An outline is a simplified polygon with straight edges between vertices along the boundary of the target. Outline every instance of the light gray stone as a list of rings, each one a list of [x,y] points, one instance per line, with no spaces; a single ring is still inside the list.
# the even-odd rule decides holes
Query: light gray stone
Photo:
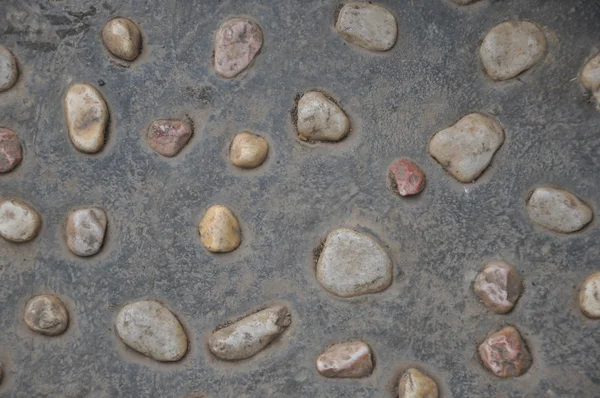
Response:
[[[58,297],[51,295],[40,295],[34,297],[28,301],[25,309],[24,320],[26,324],[32,331],[49,336],[55,336],[64,333],[68,326],[69,320],[69,315],[67,310],[63,303]]]
[[[578,198],[569,192],[564,190],[548,187],[542,187],[534,190],[527,203],[527,211],[530,218],[533,222],[545,228],[562,233],[571,233],[579,230],[589,223],[593,217],[593,213],[591,209]]]
[[[105,133],[109,115],[107,106],[101,94],[93,87],[87,84],[73,84],[68,90],[64,100],[68,131],[70,139],[77,150],[86,153],[95,153],[99,151],[103,148],[105,140]]]
[[[581,310],[587,317],[595,319],[600,318],[600,272],[596,272],[588,277],[584,282],[580,290],[579,298],[579,302]]]
[[[67,244],[70,250],[75,254],[79,256],[91,256],[99,252],[103,244],[107,222],[107,218],[104,210],[96,207],[79,209],[72,212],[69,216],[67,221],[66,232]]]
[[[371,374],[373,370],[373,361],[370,347],[364,342],[357,341],[336,344],[330,347],[318,357],[316,364],[319,373],[326,377],[335,378],[358,378],[365,377]]]
[[[383,7],[365,2],[353,2],[344,5],[340,10],[335,27],[338,33],[348,42],[369,50],[378,51],[387,51],[393,47],[397,39],[398,32],[396,19],[392,13]]]
[[[19,74],[18,67],[15,57],[12,54],[4,45],[0,45],[0,92],[5,91],[13,87],[17,80]]]
[[[25,242],[34,238],[38,233],[41,223],[41,219],[37,212],[30,206],[18,200],[9,200],[0,201],[0,235],[5,239],[15,242]]]
[[[321,93],[314,90],[303,95],[299,101],[297,107],[297,130],[300,139],[311,141],[339,141],[346,137],[350,129],[350,121],[342,109],[335,103]]]

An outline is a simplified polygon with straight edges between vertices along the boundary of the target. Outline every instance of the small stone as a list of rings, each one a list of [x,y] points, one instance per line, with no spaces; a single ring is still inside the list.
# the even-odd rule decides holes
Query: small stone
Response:
[[[248,358],[253,356],[262,350],[287,329],[291,322],[291,314],[285,306],[277,305],[265,309],[241,319],[230,325],[214,332],[210,337],[208,345],[211,352],[216,356],[222,359],[229,360],[239,360]]]
[[[396,159],[389,168],[389,177],[393,187],[402,196],[409,196],[418,194],[425,188],[425,176],[424,174],[415,163],[407,159]]]
[[[545,35],[536,24],[525,21],[508,21],[500,24],[491,29],[486,35],[481,45],[479,54],[485,71],[493,80],[506,80],[515,77],[526,70],[531,68],[543,58],[547,47]]]
[[[263,163],[267,156],[269,148],[268,142],[262,137],[246,132],[237,134],[232,143],[230,150],[230,157],[233,164],[239,167],[246,168],[253,168],[257,167]]]
[[[13,87],[17,80],[19,74],[18,67],[15,57],[12,54],[4,45],[0,45],[0,92],[3,92]]]
[[[346,137],[350,129],[350,121],[342,109],[335,103],[319,92],[315,91],[311,91],[303,95],[299,101],[297,107],[297,130],[300,139],[312,141],[339,141]]]
[[[137,25],[132,21],[126,18],[118,17],[110,20],[105,24],[102,33],[102,39],[107,50],[117,57],[127,61],[133,61],[139,56],[141,47],[141,34]]]
[[[534,190],[527,203],[527,211],[530,218],[533,222],[547,229],[562,233],[571,233],[579,230],[589,223],[592,219],[593,213],[590,208],[574,195],[567,191],[559,189],[547,187],[542,187]]]
[[[497,261],[489,264],[479,273],[475,280],[474,287],[475,292],[484,303],[488,307],[496,313],[503,314],[510,312],[521,294],[521,279],[515,268],[501,261]]]
[[[71,213],[68,218],[66,230],[67,244],[70,250],[75,254],[82,257],[91,256],[99,252],[103,244],[106,229],[107,221],[106,213],[102,209],[95,207],[76,210]]]
[[[410,368],[404,373],[399,382],[398,388],[399,392],[399,398],[438,398],[439,394],[437,384],[434,380],[415,368]]]
[[[216,71],[222,78],[233,78],[249,67],[257,53],[260,51],[263,43],[263,36],[261,28],[256,22],[243,18],[233,18],[224,22],[218,29],[215,36],[215,42],[214,65]]]
[[[104,145],[106,128],[108,120],[108,111],[106,103],[100,93],[93,87],[87,84],[73,84],[69,89],[65,97],[65,109],[69,134],[70,139],[77,150],[86,153],[95,153],[101,150]]]
[[[25,309],[24,320],[26,324],[32,331],[49,336],[54,336],[62,334],[67,329],[69,321],[69,315],[67,310],[63,303],[58,297],[51,295],[40,295],[34,297],[28,301]]]
[[[168,362],[178,361],[187,353],[188,343],[187,336],[181,324],[174,314],[161,303],[153,300],[141,300],[123,306],[117,314],[115,324],[117,334],[125,344],[136,351],[157,361]]]
[[[583,70],[581,74],[581,80],[583,85],[594,92],[600,90],[600,53],[593,58],[585,65]]]
[[[478,113],[473,113],[465,116],[452,126],[435,134],[429,142],[429,153],[457,180],[464,183],[472,182],[481,175],[491,162],[493,156],[504,141],[504,129],[492,117]]]
[[[387,253],[376,241],[365,235],[346,228],[341,228],[333,231],[328,235],[317,263],[316,276],[320,284],[329,292],[340,297],[351,297],[384,291],[392,284],[392,263]]]
[[[384,7],[364,2],[355,2],[346,4],[340,9],[335,28],[340,35],[348,42],[366,49],[376,51],[387,51],[393,47],[397,39],[397,24],[394,15]]]
[[[580,308],[584,315],[590,318],[600,318],[600,271],[589,276],[584,282],[581,288],[579,298]]]
[[[241,239],[240,227],[237,219],[233,213],[227,207],[220,205],[213,205],[207,210],[202,219],[199,226],[199,230],[201,242],[208,251],[215,253],[229,252],[234,250],[240,245]]]
[[[15,242],[25,242],[34,238],[38,233],[41,223],[41,219],[37,212],[30,206],[18,200],[5,200],[0,203],[0,235],[5,239]]]
[[[507,326],[496,332],[490,334],[478,348],[479,355],[485,367],[498,377],[508,378],[509,377],[517,377],[525,373],[530,367],[532,363],[532,359],[527,347],[516,328],[512,326]]]
[[[5,128],[0,128],[0,173],[6,173],[14,169],[22,160],[22,150],[19,138],[13,131]]]
[[[371,350],[369,346],[362,342],[350,342],[336,344],[329,348],[318,357],[317,362],[317,368],[320,374],[327,377],[334,378],[358,378],[365,377],[371,374],[373,369],[373,364]]]
[[[188,123],[182,121],[168,120],[155,120],[150,126],[148,130],[147,137],[148,143],[151,148],[158,153],[166,157],[172,157],[178,154],[188,142],[192,134],[192,126]]]

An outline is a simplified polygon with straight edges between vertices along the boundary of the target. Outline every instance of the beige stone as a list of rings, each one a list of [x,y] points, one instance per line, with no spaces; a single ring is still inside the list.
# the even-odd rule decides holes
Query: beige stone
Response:
[[[584,282],[581,288],[579,296],[579,302],[582,313],[590,318],[600,318],[600,272],[596,272],[588,277]]]
[[[594,92],[600,91],[600,54],[598,54],[588,62],[587,62],[581,74],[581,80],[583,85]]]
[[[297,130],[300,139],[312,141],[339,141],[346,137],[350,129],[350,121],[342,109],[335,103],[321,93],[314,90],[303,95],[299,101],[297,107]]]
[[[571,233],[579,230],[589,223],[593,217],[593,212],[587,205],[574,195],[567,191],[550,187],[541,187],[534,190],[527,203],[527,212],[531,220],[535,223],[545,228],[556,232],[565,233]]]
[[[18,67],[16,60],[12,53],[4,46],[0,44],[0,92],[5,91],[13,87],[17,80],[19,74]]]
[[[15,242],[25,242],[34,238],[37,234],[41,225],[41,219],[37,212],[30,206],[18,200],[3,200],[0,204],[0,235],[5,239]]]
[[[392,13],[383,7],[365,2],[352,2],[344,5],[339,12],[335,27],[338,33],[348,42],[366,49],[376,51],[387,51],[393,47],[397,39],[398,32],[396,19]]]
[[[87,84],[73,84],[69,89],[65,97],[65,109],[69,136],[71,141],[77,150],[86,153],[95,153],[99,151],[103,148],[105,140],[105,133],[109,115],[107,106],[101,94],[93,87]]]
[[[359,378],[369,376],[373,370],[373,361],[370,347],[365,343],[358,341],[356,342],[349,342],[336,344],[330,347],[318,357],[316,364],[319,373],[326,377],[335,378]]]
[[[399,392],[399,398],[438,398],[439,394],[437,384],[434,380],[415,368],[410,368],[404,373],[399,382],[398,388]]]
[[[99,252],[103,244],[107,222],[107,218],[105,213],[102,209],[95,207],[79,209],[72,212],[69,216],[67,221],[66,232],[67,245],[72,252],[79,256],[91,256]]]
[[[511,266],[501,261],[496,261],[486,265],[482,271],[477,276],[475,280],[474,287],[475,292],[488,308],[499,314],[503,314],[511,311],[519,297],[521,293],[522,282],[518,272]]]
[[[24,320],[26,324],[32,331],[49,336],[55,336],[64,333],[68,326],[69,320],[69,315],[67,310],[63,303],[58,297],[51,295],[40,295],[34,297],[28,301],[25,309]]]
[[[134,61],[140,54],[142,40],[140,31],[137,25],[129,19],[121,17],[117,17],[109,20],[104,26],[102,33],[102,39],[105,46],[109,52],[122,59],[128,61]]]
[[[262,164],[266,158],[269,150],[269,144],[264,138],[247,132],[243,132],[238,134],[237,134],[232,143],[230,150],[230,157],[233,164],[239,167],[246,168],[255,168]]]
[[[260,26],[254,21],[244,18],[233,18],[224,22],[218,29],[215,35],[214,67],[216,71],[221,77],[228,78],[233,78],[249,67],[262,46],[263,42],[263,35]]]
[[[199,230],[201,242],[208,251],[216,253],[233,251],[241,244],[241,233],[238,221],[234,214],[227,207],[220,205],[213,205],[205,213],[199,225]]]

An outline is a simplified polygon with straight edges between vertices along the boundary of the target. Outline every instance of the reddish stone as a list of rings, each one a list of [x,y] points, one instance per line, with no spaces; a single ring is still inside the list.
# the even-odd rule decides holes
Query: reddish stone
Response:
[[[192,135],[192,129],[191,125],[185,122],[169,120],[156,120],[151,125],[148,131],[147,137],[149,146],[158,153],[167,157],[172,157],[178,154],[187,143]]]
[[[0,128],[0,173],[5,173],[14,169],[22,160],[22,150],[18,136],[11,130],[4,128]]]
[[[532,358],[525,343],[522,339],[517,329],[511,326],[507,326],[488,336],[483,343],[479,345],[478,350],[481,359],[485,367],[497,376],[505,378],[512,377],[517,377],[525,373],[530,367],[532,363]]]
[[[425,183],[425,176],[424,174],[415,163],[407,159],[397,159],[389,166],[389,176],[395,191],[396,189],[401,196],[407,196],[419,194],[424,189]]]
[[[243,18],[233,18],[224,22],[216,32],[215,40],[214,66],[217,73],[224,78],[232,78],[238,75],[250,65],[263,44],[263,37],[261,28],[253,21]]]

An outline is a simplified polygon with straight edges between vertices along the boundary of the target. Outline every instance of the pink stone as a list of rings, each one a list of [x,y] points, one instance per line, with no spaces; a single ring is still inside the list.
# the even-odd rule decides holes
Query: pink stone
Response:
[[[11,130],[4,128],[0,128],[0,173],[5,173],[14,169],[22,160],[22,150],[18,136]]]
[[[148,130],[147,138],[149,146],[158,153],[167,157],[172,157],[178,154],[187,143],[192,135],[192,128],[190,124],[182,121],[166,120],[157,120],[153,122]]]
[[[489,263],[479,274],[475,279],[474,288],[475,292],[486,305],[496,313],[503,314],[511,311],[519,297],[521,292],[521,279],[516,270],[512,266],[500,261]]]
[[[248,67],[252,62],[255,56],[261,48],[263,43],[263,37],[261,29],[258,24],[248,19],[242,18],[234,18],[226,21],[220,26],[215,35],[215,43],[214,66],[217,73],[224,78],[232,78],[236,76]]]
[[[401,196],[407,196],[419,194],[424,189],[425,183],[425,176],[424,174],[415,163],[407,159],[397,159],[390,165],[388,174],[395,191],[396,189]]]
[[[532,363],[532,358],[517,329],[512,326],[507,326],[488,336],[483,343],[479,345],[478,350],[481,359],[485,367],[498,377],[508,378],[509,377],[517,377],[525,373],[530,367]]]

